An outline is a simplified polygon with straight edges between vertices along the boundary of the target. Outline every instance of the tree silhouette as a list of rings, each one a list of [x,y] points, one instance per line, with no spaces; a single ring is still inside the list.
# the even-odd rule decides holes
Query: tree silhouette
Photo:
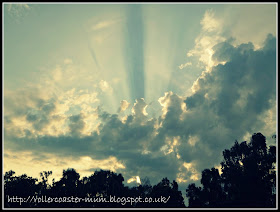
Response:
[[[7,198],[4,204],[5,207],[25,207],[30,205],[31,206],[35,206],[35,204],[28,204],[24,202],[20,202],[22,203],[8,201],[7,199],[11,199],[9,198],[14,197],[28,198],[28,196],[38,194],[39,187],[36,183],[38,180],[34,178],[30,177],[29,177],[25,174],[22,175],[17,177],[18,176],[12,176],[16,173],[15,172],[11,170],[7,172],[6,172],[4,176],[4,189],[6,198]]]
[[[167,178],[163,178],[162,181],[157,184],[158,185],[153,186],[150,196],[154,198],[158,198],[162,196],[162,197],[169,198],[168,202],[164,203],[160,201],[161,202],[156,202],[151,204],[151,207],[167,207],[165,208],[172,207],[172,208],[179,207],[185,207],[184,202],[181,191],[178,190],[178,185],[176,181],[173,181],[171,184],[170,182]],[[170,195],[170,199],[169,197]]]
[[[178,190],[178,185],[175,180],[172,183],[166,178],[153,187],[147,177],[143,181],[144,184],[129,188],[123,184],[124,179],[122,175],[109,171],[100,170],[95,172],[91,176],[80,179],[80,175],[73,169],[70,168],[63,171],[62,177],[58,182],[53,182],[51,186],[48,182],[48,178],[53,173],[50,171],[45,171],[40,173],[41,180],[40,182],[35,178],[28,177],[24,175],[18,177],[14,176],[15,172],[11,171],[7,172],[4,177],[5,207],[39,207],[43,208],[48,207],[60,207],[64,208],[75,207],[84,207],[88,208],[93,207],[172,207],[185,207],[181,191]],[[28,196],[51,197],[72,197],[103,198],[108,200],[110,197],[119,198],[142,198],[142,201],[146,198],[151,198],[156,199],[156,202],[137,202],[132,203],[122,204],[123,202],[108,202],[98,201],[94,202],[88,201],[87,202],[83,201],[78,204],[74,202],[41,202],[27,202],[20,205],[18,202],[12,203],[8,201],[8,197],[12,196],[16,196],[24,198],[28,198]],[[159,203],[161,196],[166,198],[170,196],[169,201]]]
[[[189,199],[189,207],[195,208],[199,208],[204,206],[204,202],[205,202],[203,198],[202,191],[201,187],[196,187],[195,183],[191,183],[193,184],[189,184],[187,189],[186,190],[186,194]]]
[[[49,183],[49,178],[53,172],[49,171],[44,171],[40,173],[40,180],[30,177],[25,174],[19,176],[15,176],[15,172],[11,170],[5,173],[4,178],[4,191],[5,199],[4,204],[5,208],[32,207],[50,208],[55,207],[69,208],[76,207],[82,207],[86,208],[97,207],[131,207],[181,208],[185,207],[184,200],[182,194],[179,190],[177,182],[164,178],[157,184],[152,186],[147,178],[142,179],[142,184],[132,187],[125,186],[122,174],[118,174],[107,170],[96,170],[91,176],[80,178],[80,174],[74,169],[70,168],[63,171],[61,179],[56,182]],[[217,168],[206,169],[202,171],[201,186],[196,186],[194,183],[190,184],[186,190],[189,201],[189,207],[210,207],[214,208],[225,207],[276,207],[276,148],[274,145],[267,148],[266,139],[260,132],[252,135],[251,141],[248,144],[246,141],[239,143],[236,141],[232,147],[223,151],[223,155],[224,159],[221,163],[221,175]],[[141,198],[142,202],[138,201],[133,203],[122,204],[123,202],[86,201],[76,202],[21,202],[12,202],[10,198],[14,196],[28,199],[33,196],[40,197],[66,197],[99,198],[108,199],[112,196],[115,198]],[[162,202],[162,197],[169,201]],[[147,202],[142,201],[148,198]]]
[[[49,180],[49,176],[52,175],[52,171],[44,171],[40,173],[41,180],[42,181],[38,183],[39,188],[40,187],[39,191],[39,195],[47,195],[49,190],[51,189],[51,186],[48,181]]]
[[[204,188],[198,187],[193,184],[189,185],[186,191],[189,199],[189,207],[275,207],[275,200],[276,196],[274,192],[276,184],[276,174],[275,170],[276,156],[276,150],[275,146],[270,146],[269,150],[267,150],[266,139],[260,132],[253,135],[249,144],[245,141],[239,144],[237,140],[231,149],[227,149],[223,151],[223,155],[224,159],[221,163],[222,169],[222,174],[220,175],[217,169],[213,168],[211,170],[205,169],[202,173],[201,183]]]
[[[101,171],[96,171],[94,174],[89,177],[85,177],[83,180],[83,195],[90,197],[97,197],[108,198],[111,196],[121,197],[125,189],[123,183],[124,179],[122,175],[109,171],[99,170]],[[96,202],[98,203],[89,204],[93,207],[118,207],[121,205],[119,204],[112,203],[108,203],[104,204],[103,202],[100,203]]]

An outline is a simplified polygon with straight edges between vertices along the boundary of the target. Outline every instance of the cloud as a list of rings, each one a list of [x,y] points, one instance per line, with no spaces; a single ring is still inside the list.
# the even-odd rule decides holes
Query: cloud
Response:
[[[75,161],[82,157],[89,157],[93,160],[106,160],[112,156],[124,166],[116,166],[116,171],[121,170],[127,180],[134,176],[149,177],[152,183],[157,183],[164,175],[170,179],[177,179],[183,185],[198,180],[202,170],[219,164],[222,158],[222,150],[231,147],[234,141],[242,139],[245,135],[260,131],[268,127],[264,117],[274,116],[272,112],[275,107],[276,89],[275,75],[276,65],[276,38],[269,35],[262,49],[255,50],[252,44],[244,44],[234,47],[227,41],[214,45],[213,61],[225,61],[227,62],[212,67],[211,71],[204,71],[196,82],[196,88],[193,94],[186,98],[171,92],[167,92],[158,101],[162,107],[161,116],[149,118],[147,111],[153,105],[148,105],[143,98],[137,99],[133,105],[131,113],[123,117],[119,114],[111,114],[99,108],[95,109],[91,107],[87,108],[96,99],[83,91],[78,92],[73,89],[65,93],[63,97],[56,99],[42,100],[32,97],[29,106],[22,111],[14,106],[14,110],[19,112],[5,116],[5,148],[11,151],[27,151],[49,153],[62,157],[72,156]],[[62,104],[77,108],[70,113],[65,110],[58,109]],[[126,100],[120,103],[120,111],[127,109],[129,104]],[[61,133],[50,133],[51,127],[60,126]],[[89,129],[90,119],[95,123]],[[21,134],[13,133],[21,128]],[[61,119],[61,123],[51,124]],[[82,103],[85,107],[78,107]],[[63,99],[69,103],[63,103]],[[58,112],[64,111],[64,115]],[[49,134],[45,130],[49,128]]]
[[[118,109],[118,113],[123,112],[130,106],[130,103],[125,100],[122,100],[120,104],[120,108]]]
[[[203,31],[210,32],[216,31],[220,31],[222,27],[222,25],[221,20],[217,20],[215,17],[215,14],[213,10],[207,10],[205,13],[203,18],[200,23],[202,26]]]
[[[13,132],[22,136],[29,134],[36,136],[42,135],[55,136],[64,135],[70,132],[68,116],[83,115],[86,125],[82,132],[86,134],[94,130],[97,124],[96,118],[97,116],[96,109],[99,103],[99,98],[98,100],[99,91],[93,86],[97,84],[97,82],[92,80],[85,69],[76,65],[74,62],[67,59],[49,70],[42,69],[41,75],[38,78],[34,77],[34,81],[30,82],[26,82],[26,86],[17,90],[9,90],[5,89],[4,96],[5,120],[6,124],[5,129],[8,132]],[[73,88],[73,84],[75,84],[75,88]]]
[[[194,126],[195,122],[190,118],[193,116],[199,121],[199,125],[192,128],[191,132],[200,131],[196,133],[200,138],[197,145],[203,142],[204,148],[209,147],[209,155],[214,151],[220,152],[230,144],[230,140],[238,139],[248,132],[251,134],[262,129],[265,125],[265,120],[261,119],[263,114],[274,106],[276,85],[275,80],[276,72],[276,42],[275,37],[268,36],[263,49],[255,51],[251,43],[233,47],[229,42],[224,42],[219,44],[214,47],[215,51],[212,58],[218,61],[228,61],[223,65],[214,66],[211,72],[204,72],[196,83],[196,88],[194,94],[185,100],[187,111],[191,111],[190,115],[187,112],[185,120],[189,120]]]
[[[77,114],[79,115],[74,115],[69,117],[70,124],[69,122],[70,133],[73,135],[80,135],[85,126],[85,122],[83,120],[83,115],[81,114]]]
[[[182,64],[179,66],[179,69],[183,69],[184,68],[192,65],[192,63],[190,62],[186,62],[188,63]]]
[[[118,113],[109,112],[100,107],[100,95],[110,89],[109,82],[96,80],[87,72],[73,61],[69,63],[64,61],[59,65],[51,69],[51,74],[44,76],[34,85],[15,91],[5,91],[4,100],[5,115],[4,119],[5,129],[5,157],[14,163],[11,152],[24,154],[19,156],[23,158],[26,151],[31,151],[34,164],[39,164],[44,167],[48,164],[56,164],[56,159],[61,164],[54,167],[59,168],[72,165],[62,158],[72,157],[69,161],[84,164],[82,168],[84,173],[88,173],[97,168],[106,168],[123,173],[126,179],[148,176],[153,184],[165,177],[178,180],[182,185],[199,180],[199,174],[203,169],[218,165],[221,160],[223,150],[232,146],[235,139],[242,139],[247,135],[273,127],[270,123],[275,123],[276,93],[276,38],[269,34],[262,48],[256,50],[253,43],[233,44],[233,39],[226,39],[220,31],[223,23],[216,19],[214,12],[207,12],[201,22],[202,26],[202,31],[196,40],[195,48],[188,54],[198,59],[204,70],[193,85],[193,93],[186,97],[169,91],[159,98],[157,103],[161,110],[159,116],[151,116],[148,112],[153,110],[154,104],[147,104],[144,98],[137,98],[132,103],[131,114],[128,109],[131,104],[125,100],[120,101]],[[128,29],[132,30],[131,24],[141,21],[139,16],[133,20],[129,20]],[[45,163],[38,163],[37,158],[41,158]],[[143,54],[141,48],[135,56]],[[210,26],[205,26],[207,21],[211,22]],[[137,46],[134,41],[128,45]],[[142,34],[137,37],[142,41]],[[275,128],[268,133],[275,133]],[[28,164],[26,160],[21,166]],[[108,165],[111,161],[113,166]]]
[[[187,52],[187,57],[193,57],[198,58],[199,64],[202,68],[207,70],[210,71],[213,66],[217,65],[212,59],[212,55],[214,54],[214,50],[211,48],[217,44],[226,40],[226,39],[223,32],[223,28],[225,27],[225,23],[220,19],[217,18],[215,12],[212,10],[207,10],[205,13],[203,18],[200,23],[202,27],[202,29],[200,33],[196,39],[195,40],[195,47]]]
[[[133,177],[127,180],[127,184],[128,183],[136,182],[137,184],[141,184],[141,181],[139,176],[133,176]]]
[[[147,105],[144,99],[145,98],[140,98],[142,99],[136,99],[136,103],[135,101],[133,108],[132,109],[132,114],[136,117],[134,118],[141,120],[139,119],[143,120],[144,119],[145,121],[145,117],[148,115],[146,111]]]
[[[99,82],[99,86],[100,88],[103,92],[107,92],[112,93],[112,89],[113,91],[112,87],[110,87],[109,83],[107,81],[103,80],[102,80]]]

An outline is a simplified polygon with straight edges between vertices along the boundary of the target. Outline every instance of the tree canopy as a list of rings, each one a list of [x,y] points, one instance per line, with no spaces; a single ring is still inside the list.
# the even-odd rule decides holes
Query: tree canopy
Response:
[[[221,175],[217,168],[206,169],[202,172],[201,185],[197,187],[195,184],[190,184],[186,190],[189,201],[189,207],[222,207],[226,208],[231,207],[240,207],[244,208],[248,207],[252,208],[253,207],[259,208],[264,207],[276,207],[276,196],[275,192],[276,184],[276,148],[274,145],[267,148],[265,136],[260,133],[253,134],[249,143],[245,141],[240,143],[236,141],[232,147],[223,151],[223,155],[224,159],[221,163]]]
[[[15,172],[11,171],[7,172],[4,177],[5,207],[10,207],[14,208],[23,207],[85,207],[87,208],[94,207],[177,207],[185,207],[184,200],[181,191],[178,190],[178,185],[175,180],[171,183],[167,178],[162,179],[158,184],[151,186],[148,180],[141,185],[133,187],[128,187],[123,184],[124,179],[122,175],[106,170],[96,170],[92,176],[80,178],[80,176],[75,169],[63,170],[63,175],[60,180],[51,184],[48,183],[48,179],[52,172],[50,171],[45,171],[40,174],[41,180],[24,175],[18,176],[14,176]],[[44,197],[44,196],[53,198],[60,197],[78,197],[91,199],[100,197],[100,200],[95,202],[90,201],[72,202],[47,202],[29,201],[20,203],[18,202],[11,202],[10,198],[15,196],[27,199],[34,196],[40,197]],[[101,198],[109,200],[111,197],[118,198],[130,198],[138,199],[137,201],[124,203],[124,201],[104,202]],[[161,196],[165,197],[165,201],[161,201],[159,200]],[[144,198],[148,198],[149,202],[144,202]],[[138,200],[140,196],[142,198],[142,202]],[[150,202],[151,197],[154,202]]]

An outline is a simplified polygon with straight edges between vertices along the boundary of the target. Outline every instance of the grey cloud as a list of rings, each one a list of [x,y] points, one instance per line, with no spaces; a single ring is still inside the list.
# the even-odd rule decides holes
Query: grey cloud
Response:
[[[251,43],[245,44],[235,47],[228,41],[217,45],[213,57],[217,61],[226,61],[226,63],[215,66],[212,71],[207,73],[198,79],[196,92],[185,99],[172,92],[167,93],[161,100],[166,106],[166,114],[157,118],[149,118],[142,113],[147,105],[143,99],[137,99],[133,108],[134,112],[121,121],[120,114],[111,114],[98,108],[98,115],[101,122],[97,132],[92,132],[91,136],[85,136],[80,133],[85,128],[84,114],[73,115],[68,118],[70,131],[69,135],[18,138],[12,135],[5,134],[5,147],[12,148],[17,151],[26,149],[41,152],[50,152],[62,156],[70,155],[77,157],[86,155],[99,160],[114,156],[125,165],[126,169],[121,171],[126,178],[137,175],[150,177],[152,183],[166,176],[175,180],[179,169],[183,162],[194,162],[198,172],[215,165],[218,165],[221,160],[223,150],[232,146],[235,139],[241,140],[247,132],[251,134],[261,130],[265,123],[261,118],[265,112],[271,108],[276,96],[276,58],[275,37],[268,36],[265,46],[261,49],[255,51]],[[175,137],[179,138],[179,143],[173,147],[174,151],[167,155],[160,149]],[[40,117],[47,120],[51,118],[47,116],[52,110],[52,105],[42,104],[40,108],[45,117]],[[26,118],[32,123],[37,124],[38,116],[30,114]],[[196,137],[198,141],[194,144],[190,143],[190,137]],[[186,104],[186,112],[181,108],[182,103]],[[177,158],[177,152],[182,158]],[[9,123],[8,117],[5,123]],[[187,177],[191,173],[186,173]]]
[[[131,154],[123,155],[123,159],[126,161],[125,166],[126,164],[125,176],[129,176],[138,175],[141,177],[148,176],[148,177],[151,181],[151,183],[156,183],[162,179],[164,177],[162,176],[167,177],[170,179],[176,179],[176,175],[178,171],[180,164],[174,155],[163,155],[149,154],[145,155],[140,153],[129,153]]]
[[[268,36],[264,48],[255,51],[251,43],[245,44],[235,47],[228,43],[221,43],[215,46],[215,53],[212,57],[219,61],[227,61],[226,64],[214,67],[212,71],[205,76],[198,80],[199,88],[197,92],[185,100],[186,106],[192,113],[191,117],[186,116],[185,120],[193,123],[193,117],[198,121],[198,125],[190,131],[194,134],[199,128],[204,130],[197,133],[200,137],[201,149],[209,149],[205,155],[209,155],[208,159],[200,160],[200,163],[206,161],[201,168],[205,168],[214,162],[212,155],[219,153],[225,148],[229,147],[235,139],[241,139],[247,132],[253,133],[261,129],[264,125],[264,120],[258,119],[261,115],[272,107],[271,100],[275,102],[276,78],[276,65],[275,38]],[[222,155],[216,159],[216,163],[218,163]],[[185,148],[181,149],[182,156]],[[205,94],[209,94],[208,99]]]
[[[70,131],[72,135],[80,135],[82,130],[83,130],[85,126],[85,122],[83,120],[83,115],[81,114],[77,114],[79,115],[73,115],[69,117],[69,121],[70,121],[69,125]]]
[[[45,100],[39,99],[38,98],[37,107],[36,109],[26,110],[28,111],[25,117],[28,122],[32,123],[33,128],[38,131],[42,130],[53,118],[57,118],[59,117],[54,117],[50,115],[55,109],[56,107],[53,99],[47,102]]]

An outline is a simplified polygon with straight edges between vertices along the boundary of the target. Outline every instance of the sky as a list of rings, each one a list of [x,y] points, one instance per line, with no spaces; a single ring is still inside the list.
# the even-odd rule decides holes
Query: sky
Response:
[[[14,170],[16,175],[25,174],[38,178],[41,171],[53,171],[51,178],[61,179],[63,169],[74,168],[83,176],[89,176],[99,169],[110,170],[124,175],[125,184],[130,185],[147,177],[153,185],[165,177],[177,181],[182,192],[192,182],[199,184],[201,170],[213,167],[220,168],[223,150],[232,146],[235,140],[242,141],[250,141],[250,136],[254,133],[260,132],[266,136],[268,145],[275,145],[272,135],[276,134],[277,51],[276,47],[277,37],[277,4],[263,4],[89,4],[14,4],[4,3],[3,10],[4,108],[3,120],[4,124],[4,171]]]

